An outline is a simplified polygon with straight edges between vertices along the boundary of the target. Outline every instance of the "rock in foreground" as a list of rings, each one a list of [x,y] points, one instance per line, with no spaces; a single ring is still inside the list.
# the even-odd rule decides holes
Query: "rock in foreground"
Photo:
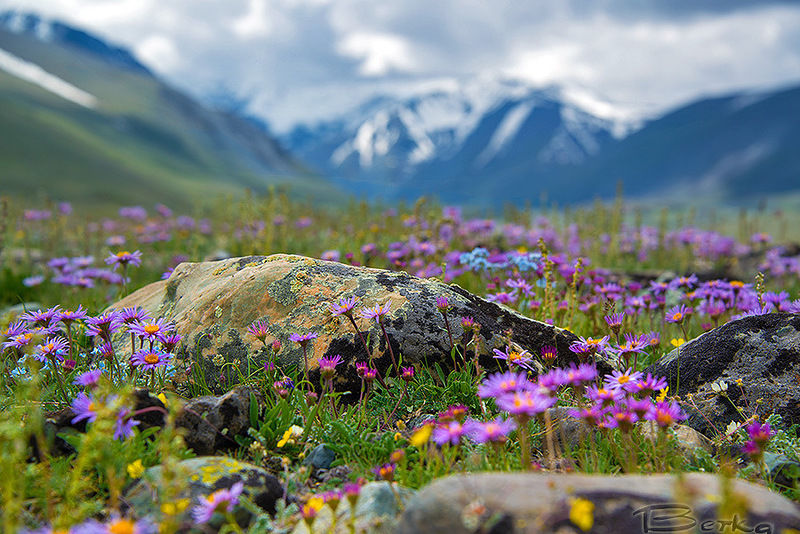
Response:
[[[439,479],[423,489],[410,501],[399,522],[397,534],[470,534],[475,532],[529,534],[590,531],[596,533],[726,531],[720,527],[700,530],[705,521],[735,520],[756,532],[780,532],[784,529],[800,529],[800,509],[789,500],[761,486],[738,480],[732,481],[733,496],[727,503],[720,499],[719,477],[707,474],[688,474],[680,478],[670,475],[650,475],[600,476],[569,474],[536,474],[485,473],[473,475],[460,475]],[[671,525],[663,517],[679,517],[669,530],[657,530]],[[730,513],[723,509],[717,517],[718,508],[729,505]]]
[[[773,313],[764,315],[746,317],[726,324],[702,335],[665,355],[647,370],[668,379],[671,392],[675,391],[683,400],[691,393],[692,401],[685,400],[681,403],[689,415],[688,425],[709,436],[715,436],[719,430],[723,432],[731,421],[742,422],[740,411],[748,417],[757,412],[762,421],[773,412],[781,416],[785,427],[800,422],[800,314]],[[719,390],[728,387],[723,396]]]
[[[437,280],[416,278],[406,273],[351,266],[298,256],[278,254],[266,257],[257,256],[210,262],[180,264],[168,280],[150,284],[117,303],[113,307],[141,306],[155,317],[164,317],[175,322],[177,331],[184,339],[176,351],[183,362],[198,365],[208,386],[218,391],[238,380],[237,370],[224,364],[231,362],[242,374],[259,368],[269,354],[261,342],[246,332],[252,321],[263,320],[269,324],[268,342],[277,338],[283,345],[278,357],[278,364],[302,363],[302,349],[288,339],[291,333],[316,332],[319,337],[308,344],[310,367],[315,368],[320,357],[340,354],[348,365],[337,374],[339,389],[357,388],[359,384],[352,362],[366,359],[365,351],[350,322],[331,313],[330,305],[344,297],[358,297],[360,308],[388,303],[391,309],[384,321],[395,355],[402,354],[405,364],[438,363],[451,366],[450,344],[444,320],[436,306],[437,297],[446,297],[452,307],[448,314],[454,341],[462,340],[461,317],[471,316],[479,323],[482,352],[491,354],[491,348],[504,348],[509,341],[537,355],[543,345],[556,345],[559,354],[557,363],[563,365],[575,358],[567,347],[578,339],[568,331],[526,318],[519,314],[473,295],[457,286],[444,284]],[[356,321],[365,338],[369,336],[376,367],[383,372],[392,364],[386,343],[374,320],[363,319],[356,314]],[[484,363],[493,366],[494,360],[488,357]],[[119,344],[129,342],[123,337]]]

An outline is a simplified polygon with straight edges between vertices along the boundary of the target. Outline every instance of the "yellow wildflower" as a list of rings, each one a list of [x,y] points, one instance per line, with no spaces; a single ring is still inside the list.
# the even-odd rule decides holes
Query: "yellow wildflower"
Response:
[[[432,425],[424,425],[413,433],[409,441],[411,445],[418,448],[427,443],[431,436],[433,428]]]
[[[395,441],[399,441],[402,437],[402,434],[400,432],[396,432],[394,435],[394,439]]]
[[[302,436],[303,432],[303,428],[296,425],[292,425],[289,429],[286,430],[281,439],[277,444],[277,448],[281,448],[290,443],[292,444],[296,443],[296,439]]]
[[[169,516],[175,516],[181,514],[187,508],[191,501],[187,498],[184,498],[179,500],[174,503],[170,502],[162,504],[161,509],[162,513]]]
[[[167,399],[164,393],[162,392],[158,394],[157,397],[166,407],[167,404]]]
[[[678,347],[685,343],[685,340],[682,338],[673,338],[670,342],[674,347]]]
[[[658,402],[663,402],[666,398],[667,395],[669,391],[669,386],[667,386],[662,389],[659,390],[659,394],[657,395],[656,400]]]
[[[127,465],[127,472],[129,476],[133,479],[137,479],[141,477],[144,473],[145,469],[140,458],[135,461]]]
[[[581,498],[571,499],[571,506],[569,516],[571,522],[587,533],[592,527],[594,522],[594,518],[593,514],[595,506],[593,502],[589,500]]]

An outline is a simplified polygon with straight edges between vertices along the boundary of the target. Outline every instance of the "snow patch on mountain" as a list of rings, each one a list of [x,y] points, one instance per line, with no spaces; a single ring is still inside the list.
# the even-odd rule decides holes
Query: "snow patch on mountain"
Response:
[[[62,98],[87,108],[94,108],[97,103],[97,98],[91,94],[46,71],[36,64],[26,61],[0,49],[0,69],[14,76],[36,85]]]
[[[493,134],[488,144],[478,157],[475,163],[480,167],[484,166],[502,151],[503,149],[516,134],[524,121],[528,116],[534,107],[534,102],[524,102],[519,104],[506,114],[502,121]]]

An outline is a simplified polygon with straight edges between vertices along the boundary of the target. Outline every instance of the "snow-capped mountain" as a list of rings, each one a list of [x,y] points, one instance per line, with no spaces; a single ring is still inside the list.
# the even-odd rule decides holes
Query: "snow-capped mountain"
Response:
[[[448,183],[448,175],[495,173],[507,166],[525,165],[534,169],[577,165],[615,139],[625,135],[638,125],[635,118],[581,92],[556,88],[533,88],[518,81],[481,79],[447,90],[439,90],[406,98],[380,97],[335,120],[296,128],[283,140],[289,150],[320,171],[343,183],[356,182],[363,191],[395,196],[391,190],[425,182]]]

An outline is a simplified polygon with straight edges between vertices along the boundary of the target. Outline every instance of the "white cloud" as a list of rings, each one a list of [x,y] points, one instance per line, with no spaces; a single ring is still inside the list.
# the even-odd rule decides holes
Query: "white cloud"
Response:
[[[400,36],[388,34],[365,32],[357,32],[346,36],[337,46],[337,50],[344,55],[361,61],[359,72],[366,76],[382,76],[392,71],[411,72],[414,66],[408,42]]]
[[[177,48],[173,41],[169,38],[163,35],[158,34],[149,36],[136,46],[135,51],[136,55],[147,65],[156,65],[160,71],[168,72],[175,69],[181,62],[181,58]]]
[[[749,87],[766,87],[800,81],[800,4],[741,0],[735,2],[676,0],[631,3],[627,0],[495,0],[227,0],[0,0],[0,8],[20,7],[58,17],[132,49],[155,70],[180,87],[200,95],[221,85],[253,98],[253,109],[264,115],[278,130],[288,128],[293,121],[333,114],[372,94],[417,86],[429,79],[462,79],[485,74],[516,75],[537,83],[573,83],[616,102],[652,109],[674,105],[699,96]]]

